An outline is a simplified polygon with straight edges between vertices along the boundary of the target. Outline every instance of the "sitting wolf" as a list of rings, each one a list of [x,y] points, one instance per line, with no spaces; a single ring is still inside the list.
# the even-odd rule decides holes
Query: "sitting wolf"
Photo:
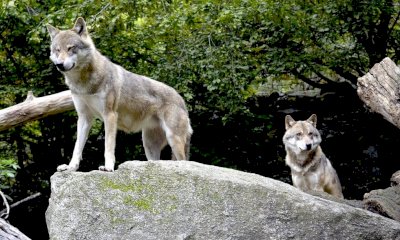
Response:
[[[286,156],[285,160],[287,165],[291,168],[291,173],[293,184],[296,187],[304,191],[314,190],[319,191],[324,191],[342,199],[343,197],[342,188],[337,174],[331,163],[322,151],[320,144],[322,140],[319,132],[316,127],[317,117],[314,113],[311,117],[304,121],[296,121],[289,115],[286,116],[285,121],[286,131],[283,137],[283,141],[286,151]]]
[[[173,159],[187,160],[189,156],[189,147],[192,130],[187,110],[183,99],[173,88],[152,79],[132,73],[113,63],[105,57],[97,50],[90,37],[84,19],[79,17],[71,30],[60,30],[50,25],[46,25],[51,38],[51,54],[50,58],[57,68],[65,77],[65,82],[71,91],[74,104],[78,114],[77,131],[77,138],[70,163],[59,166],[57,171],[74,171],[78,169],[85,143],[94,118],[98,117],[103,120],[105,128],[105,165],[98,168],[104,171],[114,171],[115,157],[115,147],[117,128],[129,132],[136,132],[142,130],[143,143],[147,160],[160,160],[160,153],[167,143],[172,147]]]

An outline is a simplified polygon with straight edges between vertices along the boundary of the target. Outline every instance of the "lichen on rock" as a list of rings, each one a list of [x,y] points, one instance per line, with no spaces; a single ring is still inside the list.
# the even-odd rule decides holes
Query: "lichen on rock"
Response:
[[[46,216],[50,239],[97,239],[223,239],[393,239],[400,238],[400,224],[394,221],[362,209],[324,199],[302,192],[288,184],[258,175],[225,168],[206,165],[190,161],[129,161],[120,165],[114,173],[95,171],[90,172],[56,173],[51,177],[52,192]]]

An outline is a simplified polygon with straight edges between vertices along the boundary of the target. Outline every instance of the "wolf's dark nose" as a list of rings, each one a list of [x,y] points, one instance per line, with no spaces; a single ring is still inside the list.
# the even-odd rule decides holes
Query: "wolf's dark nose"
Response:
[[[313,144],[306,144],[306,149],[309,150],[311,149],[312,145]]]
[[[63,64],[56,64],[56,66],[60,71],[64,71],[65,69]]]

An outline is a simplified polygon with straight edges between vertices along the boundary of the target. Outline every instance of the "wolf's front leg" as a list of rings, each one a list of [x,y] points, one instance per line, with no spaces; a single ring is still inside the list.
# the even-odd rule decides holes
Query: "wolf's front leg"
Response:
[[[105,159],[105,165],[98,168],[100,169],[98,170],[111,172],[114,171],[115,157],[116,134],[117,132],[117,124],[118,114],[115,112],[111,111],[104,115],[105,137],[105,151],[104,155]]]
[[[307,191],[310,190],[306,181],[304,177],[300,174],[293,171],[292,172],[292,178],[293,186],[294,186],[299,189],[303,191]]]
[[[79,164],[82,157],[82,152],[85,144],[87,140],[90,129],[92,125],[92,123],[93,117],[89,115],[83,115],[78,113],[77,132],[77,140],[76,140],[72,158],[69,164],[68,165],[64,164],[57,167],[57,171],[75,171],[79,168]]]

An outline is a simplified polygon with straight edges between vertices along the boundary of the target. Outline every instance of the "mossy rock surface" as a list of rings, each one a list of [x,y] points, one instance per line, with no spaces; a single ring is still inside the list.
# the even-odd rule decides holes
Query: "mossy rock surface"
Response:
[[[81,239],[192,239],[400,239],[400,223],[370,212],[343,204],[327,200],[304,193],[287,184],[254,174],[187,161],[152,161],[146,162],[130,161],[121,164],[116,172],[110,173],[95,171],[90,172],[56,173],[51,177],[52,191],[46,218],[50,239]]]

